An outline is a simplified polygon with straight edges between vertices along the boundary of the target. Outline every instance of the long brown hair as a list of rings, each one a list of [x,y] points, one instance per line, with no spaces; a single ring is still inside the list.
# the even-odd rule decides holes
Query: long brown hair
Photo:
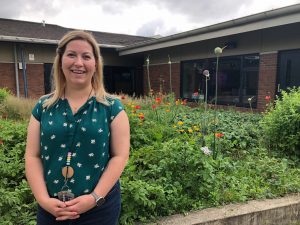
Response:
[[[93,49],[93,53],[96,61],[96,69],[95,73],[92,78],[92,86],[94,90],[97,101],[98,101],[106,105],[110,104],[109,103],[106,98],[113,98],[113,96],[109,94],[105,91],[103,80],[103,64],[102,57],[100,53],[100,50],[96,41],[92,34],[82,30],[75,30],[69,32],[63,36],[61,40],[59,41],[58,46],[56,50],[56,56],[54,60],[53,71],[53,79],[54,91],[48,95],[51,97],[46,100],[43,106],[48,107],[52,106],[60,98],[63,96],[66,84],[66,80],[62,70],[62,57],[65,51],[66,47],[68,43],[74,40],[82,40],[86,41],[90,44]]]

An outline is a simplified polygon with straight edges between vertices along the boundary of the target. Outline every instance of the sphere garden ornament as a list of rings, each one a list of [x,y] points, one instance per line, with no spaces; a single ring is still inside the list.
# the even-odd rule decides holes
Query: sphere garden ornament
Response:
[[[224,50],[227,46],[222,47],[224,48],[218,47],[217,46],[214,50],[214,52],[217,57],[221,55],[223,51],[223,48]]]

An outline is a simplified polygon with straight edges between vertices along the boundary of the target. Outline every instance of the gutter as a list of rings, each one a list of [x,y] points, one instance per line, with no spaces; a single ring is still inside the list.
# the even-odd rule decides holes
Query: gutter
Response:
[[[26,99],[28,96],[28,87],[27,80],[26,65],[24,54],[24,50],[22,46],[20,48],[21,59],[22,65],[23,78],[24,86],[24,95]]]
[[[30,43],[47,44],[52,44],[57,45],[59,41],[59,40],[46,39],[34,38],[23,37],[11,36],[0,35],[0,41],[20,42],[23,43]],[[98,44],[99,47],[106,48],[116,48],[114,49],[125,47],[124,45],[120,45],[104,44]]]
[[[16,93],[18,98],[20,97],[20,93],[19,80],[18,66],[17,53],[17,45],[18,44],[14,43],[14,55],[15,67],[15,71],[16,87]]]

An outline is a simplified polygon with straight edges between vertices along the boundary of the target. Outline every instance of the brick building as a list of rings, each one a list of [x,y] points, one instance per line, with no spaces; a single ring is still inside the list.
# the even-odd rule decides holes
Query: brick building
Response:
[[[151,83],[151,88],[158,92],[161,88],[165,92],[170,92],[170,83],[177,97],[184,98],[194,101],[195,97],[200,99],[207,90],[209,103],[214,101],[214,89],[216,81],[216,57],[214,53],[215,47],[226,47],[219,59],[218,82],[218,104],[245,108],[249,108],[248,98],[252,98],[252,107],[260,111],[265,107],[265,96],[270,95],[272,99],[283,90],[293,86],[300,86],[300,4],[294,5],[249,16],[157,39],[99,32],[93,32],[99,42],[104,61],[104,76],[107,89],[111,92],[120,92],[139,95],[148,93],[148,70]],[[1,81],[0,86],[8,87],[17,94],[17,86],[20,94],[24,96],[24,87],[27,87],[27,96],[35,96],[49,92],[49,76],[57,42],[68,29],[53,25],[10,20],[0,19],[0,73]],[[207,83],[203,74],[204,69],[210,72],[210,78]],[[26,65],[26,74],[21,68]],[[24,86],[23,77],[27,78]],[[195,96],[194,92],[198,92],[198,96]]]
[[[50,24],[43,23],[38,23],[0,18],[0,79],[1,77],[0,87],[6,87],[18,96],[32,97],[32,98],[40,96],[51,91],[51,71],[55,55],[57,44],[63,35],[72,29]],[[111,92],[124,92],[130,94],[142,94],[142,69],[143,59],[139,56],[127,56],[120,58],[116,49],[126,46],[153,39],[149,38],[129,35],[90,31],[98,41],[104,61],[104,77],[107,89]]]
[[[120,56],[144,54],[144,63],[146,58],[150,59],[149,71],[152,89],[159,90],[162,79],[167,92],[170,87],[169,83],[171,70],[173,91],[180,97],[193,100],[195,91],[202,96],[206,93],[205,77],[202,72],[209,69],[210,77],[208,84],[208,101],[213,102],[216,77],[216,56],[214,52],[215,47],[226,47],[219,59],[218,84],[218,104],[226,106],[235,106],[245,108],[249,107],[248,99],[252,97],[252,106],[259,111],[263,110],[266,104],[265,96],[269,95],[272,99],[283,90],[293,86],[300,86],[300,4],[294,5],[249,16],[177,34],[119,49]],[[144,64],[144,91],[147,92],[147,68]],[[169,56],[171,60],[169,64]]]

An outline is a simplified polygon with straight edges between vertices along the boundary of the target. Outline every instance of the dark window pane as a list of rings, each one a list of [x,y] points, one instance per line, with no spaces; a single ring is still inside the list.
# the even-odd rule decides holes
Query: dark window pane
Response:
[[[258,78],[259,55],[247,55],[243,56],[219,57],[218,82],[218,99],[216,103],[226,105],[234,105],[238,106],[249,107],[249,103],[248,98],[253,98],[252,107],[255,107],[257,98]],[[207,68],[210,72],[210,78],[207,83],[208,85],[207,91],[208,95],[208,102],[214,103],[215,99],[216,73],[216,59],[210,59],[182,62],[182,84],[183,98],[193,99],[193,93],[198,90],[200,95],[205,95],[205,76],[201,73]]]

